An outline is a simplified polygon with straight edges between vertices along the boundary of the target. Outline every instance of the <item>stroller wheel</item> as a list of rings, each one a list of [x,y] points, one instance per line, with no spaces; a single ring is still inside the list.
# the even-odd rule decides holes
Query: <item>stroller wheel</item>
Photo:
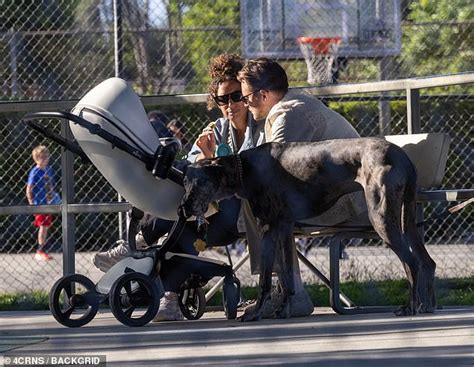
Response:
[[[235,277],[226,277],[224,281],[223,290],[223,303],[225,314],[227,319],[235,319],[237,315],[237,311],[238,305],[240,298],[240,283],[239,279]]]
[[[88,278],[79,274],[74,274],[60,278],[53,286],[49,294],[49,307],[54,318],[60,323],[68,327],[80,327],[90,322],[96,315],[99,307],[100,297],[96,290],[93,282]]]
[[[178,302],[181,310],[185,318],[189,320],[196,320],[201,318],[205,311],[206,303],[205,295],[204,290],[200,287],[196,288],[188,288],[182,289],[179,293],[178,298]]]
[[[116,319],[125,325],[133,327],[145,325],[153,319],[158,311],[159,307],[159,291],[153,279],[146,275],[138,272],[130,272],[122,275],[115,281],[111,288],[109,295],[109,302],[111,310]]]

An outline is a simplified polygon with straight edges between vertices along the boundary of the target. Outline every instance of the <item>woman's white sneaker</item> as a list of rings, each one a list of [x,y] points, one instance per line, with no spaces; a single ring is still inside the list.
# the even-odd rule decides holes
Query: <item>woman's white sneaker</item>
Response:
[[[153,322],[166,321],[180,321],[184,320],[184,317],[179,306],[178,299],[178,294],[174,292],[168,292],[170,291],[164,293],[163,297],[160,299],[160,303],[159,310],[157,314],[153,320]]]

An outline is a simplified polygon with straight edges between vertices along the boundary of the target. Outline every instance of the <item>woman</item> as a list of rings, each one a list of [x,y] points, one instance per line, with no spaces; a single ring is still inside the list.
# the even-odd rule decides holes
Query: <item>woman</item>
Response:
[[[244,62],[238,55],[232,54],[224,54],[211,59],[209,66],[209,74],[212,80],[209,87],[208,110],[212,109],[216,104],[221,112],[223,117],[208,125],[198,137],[189,155],[188,160],[192,162],[220,155],[238,153],[244,150],[255,147],[256,139],[261,131],[257,128],[251,115],[243,102],[240,83],[237,79],[237,74],[243,66]]]
[[[240,84],[237,80],[237,74],[243,66],[244,62],[237,54],[223,54],[211,59],[209,66],[209,72],[210,78],[208,108],[211,109],[216,104],[222,113],[223,117],[208,125],[198,137],[188,156],[190,162],[225,154],[232,154],[254,147],[258,137],[263,134],[263,130],[257,127],[243,102],[240,88]],[[240,200],[233,197],[219,202],[219,212],[208,218],[207,239],[207,246],[224,246],[234,242],[241,237],[244,230],[240,220]],[[180,287],[190,274],[199,270],[199,264],[194,268],[170,261],[163,265],[160,273],[165,293],[160,302],[159,310],[154,321],[175,321],[184,319],[179,307],[177,293]],[[174,222],[147,215],[139,222],[139,229],[146,246],[156,242],[171,229]],[[188,222],[177,243],[173,248],[173,252],[197,255],[200,250],[196,222]],[[124,243],[106,252],[96,254],[93,259],[94,264],[101,270],[105,271],[128,254],[129,249]]]

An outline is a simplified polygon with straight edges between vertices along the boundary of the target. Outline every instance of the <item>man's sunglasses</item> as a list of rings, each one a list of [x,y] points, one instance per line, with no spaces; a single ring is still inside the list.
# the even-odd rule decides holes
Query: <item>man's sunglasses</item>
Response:
[[[231,93],[223,95],[217,96],[213,96],[214,101],[218,104],[216,105],[223,106],[228,105],[230,99],[235,103],[244,101],[243,100],[242,91],[236,91]]]
[[[249,97],[252,95],[261,91],[261,89],[258,89],[246,95],[241,97],[241,99],[244,103],[248,105],[249,101]]]

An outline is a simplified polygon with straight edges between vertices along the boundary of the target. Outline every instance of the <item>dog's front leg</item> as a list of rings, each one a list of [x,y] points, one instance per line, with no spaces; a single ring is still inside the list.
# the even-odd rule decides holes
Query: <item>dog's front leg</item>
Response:
[[[291,315],[291,308],[290,310],[291,298],[295,295],[294,276],[294,254],[295,248],[293,232],[293,223],[281,223],[279,226],[279,235],[277,245],[278,251],[276,257],[279,264],[279,281],[281,286],[282,296],[282,302],[279,308],[275,310],[275,318],[289,318]]]
[[[279,228],[271,227],[264,233],[261,245],[260,264],[261,270],[259,280],[259,292],[255,308],[247,309],[245,313],[240,317],[240,321],[246,322],[249,321],[257,321],[262,318],[265,304],[269,298],[271,293],[272,274],[275,255]]]

